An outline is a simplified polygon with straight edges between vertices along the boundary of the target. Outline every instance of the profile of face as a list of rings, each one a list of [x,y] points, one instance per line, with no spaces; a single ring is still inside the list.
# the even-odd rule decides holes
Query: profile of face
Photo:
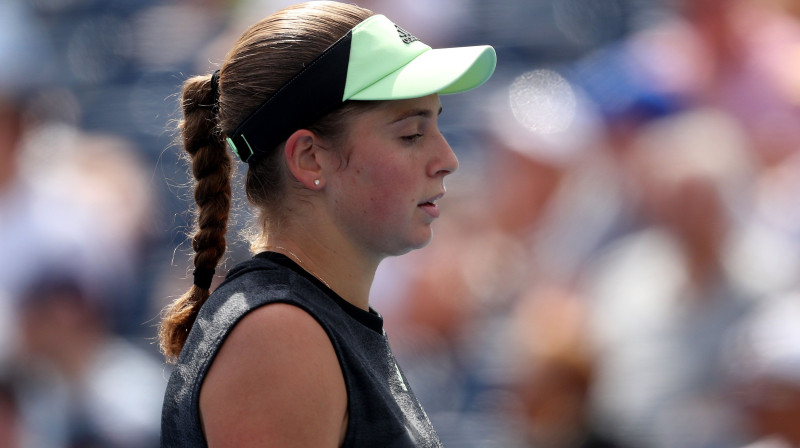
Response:
[[[401,254],[426,245],[432,237],[431,224],[441,213],[437,202],[445,193],[444,178],[458,168],[458,160],[438,128],[438,117],[442,108],[437,94],[418,98],[383,102],[378,106],[356,115],[349,121],[346,142],[341,149],[345,161],[325,179],[327,203],[337,225],[356,245],[378,257]]]

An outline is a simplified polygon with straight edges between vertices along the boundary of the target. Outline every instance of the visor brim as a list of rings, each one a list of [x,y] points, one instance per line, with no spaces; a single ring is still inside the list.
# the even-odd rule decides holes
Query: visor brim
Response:
[[[416,98],[436,93],[443,94],[459,93],[476,88],[488,80],[494,71],[496,64],[496,54],[492,46],[472,46],[440,49],[432,49],[421,54],[407,64],[348,98],[352,100],[386,100]]]

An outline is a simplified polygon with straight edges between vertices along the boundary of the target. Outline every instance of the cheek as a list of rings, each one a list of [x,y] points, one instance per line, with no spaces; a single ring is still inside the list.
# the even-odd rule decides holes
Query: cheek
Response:
[[[415,184],[410,169],[401,169],[403,165],[393,160],[384,160],[380,163],[376,162],[366,167],[355,167],[351,185],[352,197],[357,199],[356,205],[363,216],[371,216],[373,220],[378,221],[389,220],[406,209],[416,201],[411,190]]]

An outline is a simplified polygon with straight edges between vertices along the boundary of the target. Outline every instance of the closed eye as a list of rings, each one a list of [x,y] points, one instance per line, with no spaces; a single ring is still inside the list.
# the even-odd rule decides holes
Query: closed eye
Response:
[[[419,133],[415,134],[406,136],[402,136],[401,139],[406,142],[412,143],[419,139],[419,138],[423,137],[423,134]]]

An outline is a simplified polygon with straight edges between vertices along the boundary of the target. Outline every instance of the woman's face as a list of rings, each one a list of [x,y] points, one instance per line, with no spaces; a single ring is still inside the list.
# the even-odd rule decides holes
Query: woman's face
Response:
[[[440,214],[437,202],[444,194],[444,177],[456,170],[458,166],[457,158],[438,128],[438,117],[442,107],[436,94],[425,97],[405,100],[387,101],[375,108],[357,115],[350,121],[344,151],[346,162],[326,181],[335,221],[348,238],[365,251],[379,257],[401,254],[423,246],[431,240],[431,224]]]

